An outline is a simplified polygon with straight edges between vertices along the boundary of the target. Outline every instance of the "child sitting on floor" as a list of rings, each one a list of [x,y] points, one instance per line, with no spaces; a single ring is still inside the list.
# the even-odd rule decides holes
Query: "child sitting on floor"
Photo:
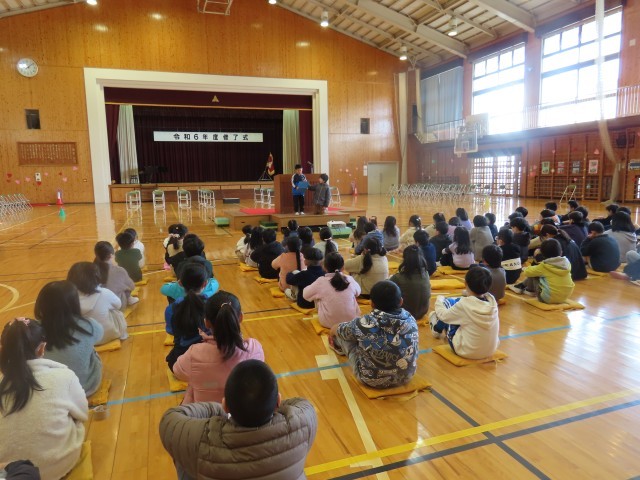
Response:
[[[280,243],[276,241],[276,231],[269,229],[265,229],[262,233],[263,244],[257,247],[250,255],[251,260],[257,264],[260,276],[267,279],[274,279],[278,278],[278,271],[272,267],[272,262],[284,252],[284,248]]]
[[[125,269],[133,281],[137,282],[141,281],[143,277],[139,262],[143,258],[141,252],[133,246],[135,239],[129,232],[122,232],[116,236],[116,241],[120,248],[115,254],[115,259],[118,265]]]
[[[416,231],[422,229],[422,224],[421,219],[419,215],[412,215],[409,219],[409,228],[400,236],[399,241],[399,249],[403,249],[410,245],[414,244],[413,236]]]
[[[0,340],[0,436],[0,462],[5,463],[28,457],[39,468],[43,479],[50,480],[61,479],[71,471],[79,459],[85,434],[84,422],[88,421],[88,410],[87,399],[75,373],[60,363],[43,358],[46,345],[45,332],[39,322],[24,318],[16,318],[4,326]]]
[[[339,355],[347,355],[355,376],[359,381],[372,388],[384,389],[404,385],[410,381],[417,369],[418,343],[419,336],[416,322],[413,316],[402,307],[403,302],[400,289],[395,283],[385,280],[375,284],[371,290],[371,298],[372,312],[348,322],[332,326],[329,338],[330,344]]]
[[[506,279],[506,283],[510,285],[517,282],[522,272],[521,251],[520,246],[513,244],[513,231],[508,227],[502,227],[498,233],[496,238],[497,244],[502,251],[502,259],[501,266],[505,271]]]
[[[454,269],[459,270],[465,270],[475,263],[475,259],[471,247],[469,230],[462,226],[455,229],[452,243],[443,251],[440,260],[441,265],[446,266],[450,266]]]
[[[211,331],[212,335],[202,334],[203,342],[191,345],[185,354],[179,357],[173,367],[173,372],[178,379],[189,382],[182,405],[197,402],[221,402],[224,395],[224,387],[226,380],[234,366],[243,361],[253,359],[264,361],[264,353],[261,344],[255,339],[244,340],[242,334],[240,326],[243,316],[238,298],[230,292],[220,291],[208,299],[205,305],[205,327]]]
[[[297,271],[306,270],[306,267],[303,262],[302,254],[300,250],[301,242],[298,237],[289,237],[287,240],[287,250],[272,261],[271,267],[279,272],[278,277],[278,284],[282,292],[284,292],[291,287],[287,282],[287,274],[297,270]]]
[[[256,249],[264,244],[262,237],[263,237],[264,228],[261,226],[257,226],[252,229],[250,239],[247,245],[246,245],[244,262],[249,266],[256,268],[258,267],[258,263],[251,259],[251,255]]]
[[[400,244],[400,231],[396,224],[396,218],[393,216],[387,216],[385,220],[384,225],[382,232],[383,236],[383,244],[384,248],[388,251],[392,251],[398,249]]]
[[[446,250],[452,242],[452,241],[448,233],[449,227],[448,223],[445,221],[441,221],[436,223],[435,227],[436,235],[430,237],[430,243],[434,244],[436,255],[436,262],[439,262],[442,256],[442,252]]]
[[[165,268],[172,267],[175,274],[175,266],[183,259],[184,255],[182,249],[183,241],[188,232],[188,228],[180,223],[178,224],[173,224],[169,226],[168,231],[169,235],[164,239],[163,244],[165,251],[164,259],[166,264]]]
[[[475,260],[479,262],[482,260],[482,253],[484,248],[488,245],[493,245],[495,241],[494,236],[491,234],[486,217],[481,215],[476,215],[473,220],[473,227],[470,232],[470,237],[471,245],[474,255]]]
[[[235,253],[237,257],[240,262],[245,263],[245,257],[247,246],[249,243],[251,237],[252,227],[251,225],[245,225],[241,228],[244,236],[236,243]]]
[[[510,220],[510,227],[513,233],[513,244],[514,244],[520,247],[520,253],[521,263],[523,264],[528,260],[529,254],[529,245],[531,240],[531,236],[528,223],[521,217],[516,217]]]
[[[398,269],[398,273],[394,274],[389,280],[397,284],[400,288],[403,300],[403,306],[414,318],[419,319],[423,317],[428,311],[431,294],[431,286],[427,269],[428,265],[419,247],[415,245],[406,248],[403,252],[403,260]],[[415,236],[422,232],[426,235],[426,231],[417,231]]]
[[[342,273],[344,266],[344,260],[338,252],[334,252],[326,254],[324,265],[324,269],[327,273],[305,288],[302,295],[306,301],[316,302],[319,323],[326,328],[330,328],[334,325],[351,320],[360,315],[360,309],[356,299],[361,294],[361,289],[358,283],[351,277]]]
[[[338,251],[338,247],[332,237],[332,233],[330,227],[324,227],[320,230],[319,235],[321,241],[315,244],[314,247],[323,253],[323,259],[327,254]]]
[[[429,322],[432,333],[435,338],[440,338],[443,333],[455,354],[461,357],[471,359],[481,359],[492,356],[495,352],[499,344],[499,321],[497,303],[495,299],[489,292],[491,285],[491,274],[486,268],[477,267],[469,270],[465,276],[465,286],[469,296],[454,298],[449,298],[439,295],[435,304],[435,311],[430,314]]]
[[[304,478],[304,467],[307,454],[315,438],[318,423],[314,407],[305,399],[293,398],[281,402],[276,377],[266,364],[257,360],[247,360],[236,365],[226,381],[222,403],[197,403],[170,408],[164,415],[160,423],[160,436],[163,446],[174,460],[179,478],[185,480],[200,478],[252,478],[295,479]]]
[[[430,241],[428,233],[424,230],[419,230],[414,233],[414,240],[419,248],[426,262],[427,270],[428,275],[430,276],[434,274],[437,268],[436,261],[436,252],[435,247]]]
[[[488,212],[489,213],[485,213],[484,217],[487,219],[488,225],[487,225],[491,233],[493,240],[498,234],[498,229],[496,225],[495,224],[496,220],[496,216],[494,213]]]
[[[599,272],[608,272],[615,271],[620,265],[620,253],[618,244],[616,240],[610,236],[604,234],[604,226],[599,222],[595,221],[589,224],[587,237],[580,246],[581,252],[585,259],[593,270]]]
[[[575,286],[571,278],[571,264],[567,258],[562,256],[562,249],[560,243],[555,239],[549,239],[542,242],[540,250],[543,260],[540,264],[524,268],[523,272],[527,278],[524,282],[508,286],[511,290],[519,294],[525,293],[530,296],[536,296],[542,303],[555,304],[565,303],[572,293]]]
[[[505,297],[506,279],[506,273],[504,269],[501,265],[502,261],[502,250],[496,245],[489,245],[484,248],[482,254],[483,262],[482,266],[486,266],[490,273],[492,278],[491,287],[489,291],[497,301]]]
[[[211,261],[207,260],[205,254],[205,246],[203,241],[195,234],[191,234],[186,236],[185,237],[183,243],[183,250],[185,257],[183,261],[176,267],[176,274],[179,278],[182,270],[185,266],[194,263],[202,265],[205,269],[209,278],[213,277],[213,269]]]
[[[351,274],[361,287],[363,295],[369,295],[371,288],[379,281],[386,280],[389,276],[388,260],[386,256],[386,251],[379,240],[373,237],[365,239],[364,245],[364,249],[362,254],[350,259],[345,262],[345,270]]]
[[[110,290],[120,299],[122,305],[120,310],[124,310],[128,305],[132,305],[138,303],[139,299],[131,296],[131,292],[135,289],[135,285],[125,269],[115,264],[114,261],[115,252],[111,243],[104,241],[98,241],[94,248],[95,257],[94,262],[99,268],[101,280],[100,281],[101,285]]]
[[[304,263],[307,269],[302,271],[296,270],[287,274],[286,279],[286,283],[292,287],[285,289],[285,295],[290,299],[295,301],[298,306],[305,309],[314,308],[314,303],[304,299],[304,289],[315,282],[319,278],[324,276],[324,271],[321,265],[323,258],[322,252],[316,248],[310,247],[306,247],[303,251]]]
[[[123,231],[132,235],[134,239],[133,248],[139,250],[142,256],[142,257],[139,261],[139,265],[141,269],[145,266],[145,248],[144,244],[140,241],[136,230],[132,228],[128,228]]]

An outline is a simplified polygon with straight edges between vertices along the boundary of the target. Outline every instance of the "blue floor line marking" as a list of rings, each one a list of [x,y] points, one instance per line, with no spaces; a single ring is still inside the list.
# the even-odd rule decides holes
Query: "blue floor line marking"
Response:
[[[282,378],[300,375],[349,366],[348,362],[343,363],[294,371],[293,371],[276,374],[276,378]],[[570,324],[566,326],[539,330],[518,334],[508,335],[500,337],[501,340],[505,340],[527,336],[542,334],[560,330],[573,328]],[[172,392],[163,392],[165,393],[154,394],[147,396],[135,397],[137,402],[155,398],[153,395],[167,396],[175,394]],[[604,319],[605,322],[610,322],[627,319],[635,316],[639,316],[640,313],[635,312],[624,316],[616,317],[609,319]],[[419,350],[419,354],[423,354],[431,352],[431,348],[427,349]],[[130,403],[125,399],[115,401],[122,403]]]
[[[542,431],[588,419],[629,408],[635,407],[640,405],[640,400],[633,401],[605,408],[532,427],[505,434],[459,446],[395,462],[385,465],[337,477],[333,477],[332,480],[353,480],[405,467],[443,457],[475,449],[481,447],[495,444]]]

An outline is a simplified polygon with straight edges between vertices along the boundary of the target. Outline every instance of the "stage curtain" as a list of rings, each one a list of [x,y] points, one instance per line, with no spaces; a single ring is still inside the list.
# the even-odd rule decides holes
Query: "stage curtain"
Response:
[[[283,124],[282,141],[283,149],[282,153],[283,165],[283,173],[289,173],[293,172],[295,164],[302,163],[300,153],[300,135],[299,114],[298,110],[283,110]]]
[[[119,153],[118,148],[117,133],[119,114],[119,105],[107,104],[106,106],[107,132],[111,179],[117,182],[120,180],[120,174]]]
[[[428,127],[441,124],[452,122],[462,119],[463,103],[463,67],[456,67],[452,69],[427,78],[421,81],[422,99],[422,111],[426,113],[423,117],[423,126],[424,130],[428,131]]]
[[[299,121],[300,143],[300,153],[301,163],[303,166],[303,171],[309,173],[323,173],[313,170],[314,163],[313,150],[313,134],[312,111],[308,110],[299,110]]]
[[[120,109],[117,134],[118,140],[118,145],[120,164],[120,173],[121,183],[126,184],[132,183],[131,176],[138,176],[138,163],[136,141],[136,136],[134,126],[133,106],[129,105],[120,105]]]
[[[256,181],[264,171],[270,151],[272,152],[277,173],[282,173],[282,110],[163,107],[149,107],[135,106],[134,113],[137,145],[140,172],[148,166],[155,166],[159,168],[155,181],[159,182]],[[171,131],[228,132],[263,133],[263,143],[217,142],[153,142],[153,131]]]

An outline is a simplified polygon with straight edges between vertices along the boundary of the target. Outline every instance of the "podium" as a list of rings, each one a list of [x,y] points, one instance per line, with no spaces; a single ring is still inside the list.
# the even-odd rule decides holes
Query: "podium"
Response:
[[[275,205],[274,204],[275,213],[288,214],[294,214],[293,198],[291,180],[292,174],[279,174],[274,177]],[[308,215],[313,212],[312,202],[314,191],[307,190],[305,197],[305,211]],[[311,186],[315,185],[319,182],[320,174],[305,174],[307,181]]]

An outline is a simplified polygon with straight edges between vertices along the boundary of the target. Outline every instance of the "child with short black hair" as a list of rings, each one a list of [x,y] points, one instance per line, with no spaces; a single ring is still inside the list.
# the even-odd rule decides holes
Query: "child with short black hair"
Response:
[[[264,244],[263,240],[263,236],[264,228],[261,226],[257,226],[252,229],[250,239],[246,246],[245,255],[245,263],[249,266],[256,268],[258,267],[258,264],[251,259],[251,254],[260,246]]]
[[[579,247],[585,239],[587,235],[587,224],[584,222],[582,213],[577,211],[572,211],[567,216],[568,220],[567,224],[560,225],[558,228],[563,231],[567,233],[572,240],[574,240]]]
[[[384,242],[384,237],[381,231],[377,229],[376,223],[369,221],[364,226],[365,235],[362,239],[360,243],[355,247],[354,251],[356,255],[359,255],[362,251],[364,247],[364,243],[366,239],[371,238],[376,238],[382,246]]]
[[[587,226],[588,232],[587,237],[580,246],[581,253],[592,269],[598,272],[611,272],[616,270],[620,265],[620,252],[618,242],[610,236],[604,234],[604,227],[600,222],[594,221]]]
[[[134,237],[133,248],[138,249],[142,255],[142,259],[138,262],[141,269],[145,266],[145,246],[140,240],[136,230],[132,228],[127,228],[123,231],[129,233]]]
[[[242,232],[244,236],[240,239],[238,241],[236,245],[235,252],[237,257],[240,262],[245,263],[245,257],[247,246],[251,238],[251,234],[253,227],[247,224],[242,227]]]
[[[501,266],[505,271],[506,279],[506,283],[510,285],[517,282],[522,272],[521,251],[520,246],[513,244],[513,233],[511,229],[507,227],[502,227],[498,233],[496,238],[497,244],[502,251],[502,257]]]
[[[290,287],[285,290],[285,295],[290,299],[295,301],[299,307],[307,309],[315,307],[314,303],[306,300],[303,295],[304,289],[315,282],[319,278],[324,276],[324,271],[322,265],[323,256],[319,249],[311,247],[305,247],[302,252],[306,269],[302,271],[296,270],[286,274],[286,282]]]
[[[164,239],[163,244],[165,251],[164,259],[166,264],[165,268],[169,268],[169,266],[173,266],[183,255],[179,255],[182,253],[182,244],[185,237],[188,233],[188,228],[179,222],[178,224],[173,224],[168,227],[168,236]],[[175,266],[174,271],[175,273]]]
[[[298,234],[301,244],[300,246],[301,250],[307,247],[314,247],[315,243],[313,236],[313,232],[310,227],[304,226],[299,229]]]
[[[428,233],[424,230],[419,230],[414,233],[414,240],[419,248],[426,262],[427,270],[428,275],[430,276],[434,274],[437,268],[436,261],[436,252],[435,247],[430,241]]]
[[[403,260],[398,269],[397,273],[391,276],[389,280],[397,284],[400,288],[403,300],[403,307],[412,314],[415,319],[420,319],[428,312],[431,295],[431,287],[427,267],[427,263],[418,245],[413,245],[404,249],[403,254]],[[425,231],[417,231],[415,236],[422,232],[426,235]]]
[[[486,266],[490,273],[492,278],[491,287],[489,291],[497,301],[505,297],[506,280],[506,273],[504,269],[501,265],[502,261],[502,251],[500,247],[496,245],[489,245],[483,248],[482,256],[484,264],[480,266]]]
[[[542,303],[553,304],[564,303],[571,295],[575,286],[571,278],[571,264],[567,258],[562,256],[562,248],[558,240],[552,238],[543,241],[540,248],[543,261],[537,265],[524,268],[523,272],[527,278],[523,283],[508,286],[513,291],[520,294],[524,293],[530,296],[536,296]]]
[[[323,173],[319,175],[318,184],[309,186],[308,189],[314,192],[313,200],[314,208],[314,214],[319,215],[327,213],[331,200],[331,195],[330,188],[328,184],[329,176]]]
[[[291,237],[299,237],[299,225],[296,219],[292,219],[287,222],[287,227],[282,227],[283,237],[282,244],[286,251],[287,238]]]
[[[496,215],[493,213],[489,212],[484,215],[487,220],[490,231],[493,239],[497,236],[498,232],[498,228],[495,224],[496,220]]]
[[[395,387],[408,383],[416,372],[417,364],[419,332],[414,317],[402,307],[403,301],[400,289],[395,283],[385,280],[375,284],[371,290],[371,298],[372,312],[348,322],[332,326],[329,338],[330,344],[338,354],[347,355],[355,376],[359,381],[372,388],[382,389]]]
[[[473,220],[473,227],[470,232],[470,237],[471,245],[474,255],[475,260],[479,262],[482,258],[482,253],[485,246],[494,244],[494,237],[491,233],[491,231],[488,226],[488,222],[486,217],[481,215],[476,215]]]
[[[492,280],[488,269],[477,267],[469,270],[465,276],[465,287],[468,293],[467,297],[449,298],[439,295],[435,304],[435,311],[429,315],[429,322],[432,333],[435,338],[440,338],[443,333],[455,354],[461,357],[472,359],[480,359],[492,356],[495,352],[499,344],[499,319],[496,299],[489,292]]]
[[[209,278],[214,277],[212,263],[206,259],[205,252],[205,244],[196,234],[191,234],[186,236],[183,242],[183,251],[185,255],[185,259],[178,265],[176,273],[179,278],[181,270],[187,265],[194,263],[202,265],[205,269]]]
[[[276,232],[271,229],[264,229],[262,232],[262,238],[263,244],[254,249],[250,256],[251,260],[257,264],[260,276],[263,278],[272,279],[278,278],[278,271],[272,267],[272,262],[284,252],[284,248],[281,243],[276,241]]]
[[[439,262],[442,256],[442,252],[447,249],[452,242],[452,240],[448,233],[449,231],[449,224],[445,221],[441,221],[436,223],[435,227],[436,229],[436,235],[430,237],[430,241],[434,246],[436,253],[436,262]]]
[[[324,269],[327,273],[305,288],[302,295],[306,301],[315,302],[318,312],[318,319],[320,324],[326,328],[330,328],[334,325],[351,320],[360,315],[360,309],[356,299],[361,294],[361,289],[358,283],[351,277],[343,273],[344,265],[344,260],[338,252],[333,252],[326,255],[324,263]]]
[[[524,264],[528,260],[529,254],[528,252],[531,239],[531,235],[529,232],[529,224],[521,217],[516,217],[510,220],[510,227],[513,233],[513,244],[514,244],[520,247],[520,253],[521,263]]]
[[[129,232],[122,232],[116,236],[116,241],[120,248],[115,254],[115,259],[118,265],[125,269],[133,281],[137,282],[141,281],[143,277],[139,262],[143,258],[141,252],[133,246],[135,239]]]
[[[304,215],[304,197],[308,184],[306,180],[306,176],[303,173],[302,165],[296,164],[294,167],[294,173],[291,178],[294,208],[295,215]]]
[[[276,378],[270,368],[263,362],[251,359],[237,364],[231,372],[226,382],[222,404],[209,402],[184,405],[169,409],[164,415],[160,424],[160,435],[163,446],[174,459],[179,478],[196,478],[206,471],[209,478],[254,478],[258,476],[270,476],[274,478],[304,478],[305,459],[315,437],[317,429],[317,418],[314,408],[307,400],[296,398],[281,401]]]

